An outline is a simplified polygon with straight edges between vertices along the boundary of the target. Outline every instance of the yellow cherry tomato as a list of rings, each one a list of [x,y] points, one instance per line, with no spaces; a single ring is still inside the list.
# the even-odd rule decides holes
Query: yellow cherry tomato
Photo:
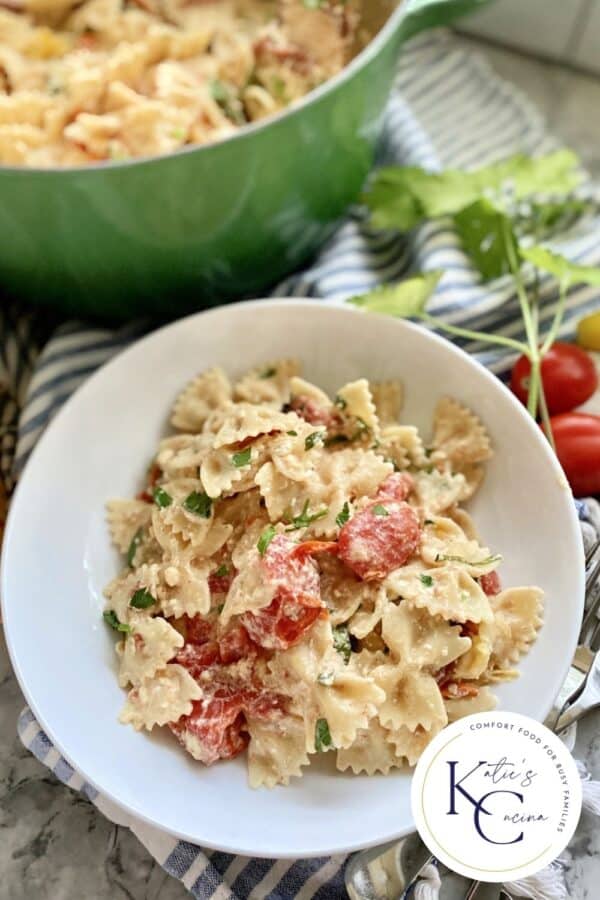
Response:
[[[583,348],[594,351],[600,351],[600,310],[587,316],[579,321],[577,328],[577,342]]]

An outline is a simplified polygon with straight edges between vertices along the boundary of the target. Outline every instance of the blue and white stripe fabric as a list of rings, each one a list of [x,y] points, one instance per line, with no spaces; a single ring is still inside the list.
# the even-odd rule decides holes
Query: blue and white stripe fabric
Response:
[[[541,117],[525,97],[495,76],[483,60],[461,48],[446,32],[420,38],[407,47],[400,66],[396,90],[389,107],[380,160],[438,168],[478,166],[519,151],[532,154],[548,151],[556,145],[546,132]],[[414,271],[445,270],[430,309],[455,324],[524,337],[518,306],[507,279],[483,287],[468,263],[449,224],[427,224],[409,236],[374,231],[367,225],[363,212],[356,207],[310,269],[288,279],[274,291],[274,295],[313,296],[339,303],[382,282],[395,281]],[[93,372],[145,330],[140,322],[115,330],[77,322],[58,324],[51,315],[23,316],[11,307],[0,310],[0,395],[3,381],[8,387],[0,404],[0,465],[6,478],[14,450],[14,473],[17,477],[45,426],[68,397]],[[53,747],[27,708],[18,723],[21,741],[67,785],[84,793],[109,819],[130,827],[168,873],[181,880],[196,898],[219,900],[290,900],[326,900],[343,896],[344,857],[293,861],[253,860],[218,852],[208,852],[127,817],[82,780]],[[600,265],[600,218],[565,236],[559,248],[574,261]],[[572,334],[574,320],[599,305],[598,292],[586,287],[572,292],[561,335]],[[462,345],[497,373],[504,374],[512,362],[510,354],[465,341]],[[551,283],[542,281],[542,320],[551,319],[557,298]],[[600,522],[585,524],[588,541]],[[598,508],[591,505],[594,517],[598,518]],[[583,506],[582,518],[590,517]]]

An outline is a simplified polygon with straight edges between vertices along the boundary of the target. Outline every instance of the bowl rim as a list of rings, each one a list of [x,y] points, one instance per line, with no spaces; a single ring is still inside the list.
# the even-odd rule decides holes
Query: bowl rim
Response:
[[[111,366],[122,364],[123,359],[167,331],[175,329],[194,319],[236,312],[239,308],[268,310],[286,305],[302,309],[314,309],[334,317],[338,315],[366,315],[390,323],[390,316],[366,312],[353,307],[329,304],[313,298],[280,297],[237,302],[194,313],[152,331],[118,352],[83,383],[64,403],[37,442],[20,478],[9,509],[3,544],[7,552],[12,544],[17,505],[30,461],[42,453],[49,433],[59,428],[63,417],[67,416],[71,405],[91,388]],[[39,725],[59,752],[101,797],[115,804],[118,809],[150,826],[179,839],[198,844],[198,837],[185,831],[168,830],[134,805],[123,801],[109,789],[98,784],[64,749],[62,740],[56,740],[52,726],[39,711],[21,670],[16,648],[12,645],[8,594],[8,553],[3,551],[0,560],[0,610],[9,658],[20,688]],[[496,390],[506,390],[505,398],[529,431],[533,444],[544,457],[558,486],[566,484],[566,478],[558,460],[539,428],[516,397],[499,381],[498,377],[471,356],[444,337],[411,321],[396,319],[396,323],[409,335],[418,334],[435,345],[443,346],[450,355],[468,361],[481,378]],[[352,852],[402,838],[415,829],[410,826],[401,826],[391,834],[379,835],[359,843],[332,843],[330,847],[307,850],[278,850],[277,854],[256,852],[254,848],[211,842],[211,838],[202,838],[201,847],[242,856],[283,859],[311,858]],[[566,621],[563,646],[575,648],[584,606],[584,550],[575,503],[567,504],[568,516],[564,526],[576,540],[578,560],[574,560],[573,582],[576,587],[577,615]],[[559,666],[554,666],[547,679],[556,681],[556,692],[566,679],[572,658],[570,652]],[[544,720],[552,708],[552,700],[540,711],[540,721]]]
[[[228,136],[203,144],[194,144],[182,147],[171,152],[148,156],[143,156],[122,160],[105,160],[81,166],[20,166],[0,164],[0,176],[7,174],[25,176],[29,174],[43,175],[48,173],[53,175],[94,172],[115,171],[129,168],[133,166],[146,165],[184,156],[194,153],[207,153],[223,146],[261,132],[270,126],[300,114],[306,107],[323,99],[335,91],[373,60],[404,19],[410,12],[411,0],[396,0],[397,6],[388,17],[385,23],[372,40],[336,74],[292,104],[264,119],[245,124]]]

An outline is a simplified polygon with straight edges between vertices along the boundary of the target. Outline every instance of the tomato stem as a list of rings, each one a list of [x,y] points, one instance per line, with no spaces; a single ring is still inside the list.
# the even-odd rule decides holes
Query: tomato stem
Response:
[[[556,446],[552,429],[550,419],[545,393],[543,391],[540,393],[539,406],[543,429],[546,436],[554,452],[556,453]]]
[[[425,312],[421,313],[421,319],[425,322],[432,325],[453,335],[467,339],[484,343],[494,344],[508,347],[522,354],[530,355],[528,346],[521,342],[501,335],[493,335],[482,332],[474,331],[449,324]]]

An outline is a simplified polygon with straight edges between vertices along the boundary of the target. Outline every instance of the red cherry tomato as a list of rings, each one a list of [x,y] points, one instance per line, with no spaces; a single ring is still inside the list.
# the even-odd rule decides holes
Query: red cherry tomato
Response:
[[[571,344],[556,342],[544,356],[541,367],[543,385],[550,416],[570,411],[582,404],[594,393],[598,385],[598,377],[594,363],[590,356],[578,346]],[[510,386],[512,390],[523,403],[527,403],[531,365],[527,357],[521,356],[517,361],[512,371]]]
[[[557,454],[575,496],[579,497],[600,494],[600,416],[578,413],[565,413],[551,418],[551,426],[556,446]]]

